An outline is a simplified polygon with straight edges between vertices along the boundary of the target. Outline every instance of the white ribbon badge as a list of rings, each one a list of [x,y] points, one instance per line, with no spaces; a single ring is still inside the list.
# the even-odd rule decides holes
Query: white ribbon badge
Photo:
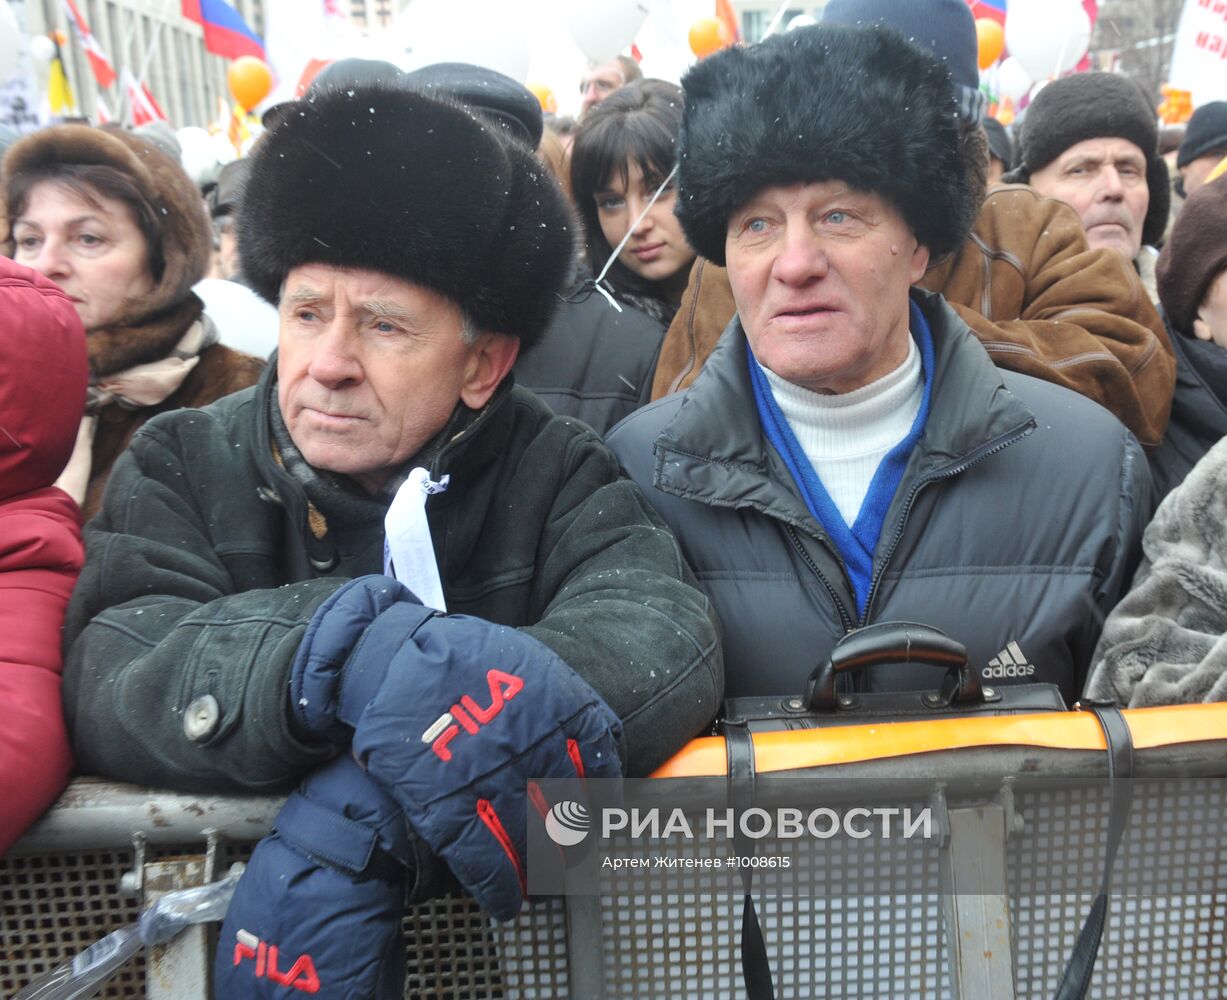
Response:
[[[385,517],[384,572],[409,588],[426,606],[446,613],[442,586],[425,510],[427,496],[445,492],[451,476],[445,475],[438,483],[430,480],[428,470],[419,467],[413,469],[398,491]]]

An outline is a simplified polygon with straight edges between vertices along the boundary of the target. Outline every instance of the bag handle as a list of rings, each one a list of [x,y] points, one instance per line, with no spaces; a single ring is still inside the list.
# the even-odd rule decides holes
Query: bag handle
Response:
[[[829,659],[814,670],[807,685],[805,698],[808,709],[817,712],[839,710],[836,694],[836,679],[839,674],[858,672],[875,666],[904,663],[915,663],[946,670],[946,674],[935,700],[935,709],[953,704],[976,705],[985,702],[979,671],[968,660],[966,647],[934,627],[916,623],[895,621],[879,623],[854,630],[843,637],[833,649]]]

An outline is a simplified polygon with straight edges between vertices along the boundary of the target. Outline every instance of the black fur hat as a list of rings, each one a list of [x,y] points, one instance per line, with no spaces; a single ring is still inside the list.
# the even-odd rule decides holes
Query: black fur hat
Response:
[[[920,242],[937,258],[960,246],[974,219],[973,196],[961,150],[959,110],[947,68],[891,30],[819,25],[775,36],[755,46],[726,49],[699,62],[684,77],[685,106],[679,141],[679,195],[675,209],[691,245],[703,256],[724,265],[727,223],[732,214],[763,188],[835,180],[884,197],[898,209]]]
[[[1079,142],[1106,137],[1125,139],[1139,148],[1147,159],[1146,179],[1150,195],[1149,207],[1143,225],[1142,243],[1156,246],[1161,240],[1168,221],[1170,205],[1170,182],[1166,165],[1157,152],[1158,137],[1157,118],[1140,87],[1128,77],[1108,72],[1090,72],[1057,79],[1044,87],[1027,108],[1017,141],[1018,167],[1004,178],[1008,182],[1029,183],[1031,174],[1042,169]]]
[[[572,216],[559,187],[532,154],[457,106],[399,87],[371,86],[351,90],[330,90],[293,105],[255,150],[239,219],[239,247],[244,275],[259,294],[275,303],[286,275],[296,266],[311,263],[375,270],[435,290],[459,304],[480,330],[516,335],[527,349],[544,331],[571,265],[574,242]]]

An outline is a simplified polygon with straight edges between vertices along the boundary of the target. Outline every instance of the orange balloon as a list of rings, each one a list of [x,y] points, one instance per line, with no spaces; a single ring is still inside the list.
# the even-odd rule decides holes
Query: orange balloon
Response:
[[[703,18],[696,21],[689,30],[688,41],[692,52],[701,59],[729,45],[731,41],[724,23],[719,18]]]
[[[242,56],[231,63],[227,72],[227,77],[230,91],[236,102],[245,110],[250,111],[268,95],[272,88],[272,77],[270,69],[265,62],[254,56]]]
[[[526,86],[534,95],[538,100],[543,112],[547,114],[556,114],[558,109],[557,100],[551,89],[546,85],[538,83],[530,83]]]
[[[1004,31],[1001,24],[990,18],[980,18],[975,21],[978,43],[978,64],[981,69],[987,69],[1000,57],[1004,49],[1005,42]]]

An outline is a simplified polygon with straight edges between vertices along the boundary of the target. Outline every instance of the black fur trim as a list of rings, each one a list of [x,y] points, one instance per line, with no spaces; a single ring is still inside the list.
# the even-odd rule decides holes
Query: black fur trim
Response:
[[[459,303],[480,330],[516,335],[528,348],[547,326],[570,268],[575,238],[571,213],[557,184],[536,158],[460,107],[395,86],[370,86],[347,91],[329,91],[292,105],[255,151],[239,218],[239,246],[243,271],[257,293],[275,303],[286,275],[296,266],[312,263],[376,270],[434,290]]]
[[[959,111],[947,70],[930,56],[888,29],[818,25],[771,38],[761,44],[724,50],[699,62],[684,78],[685,108],[680,136],[679,194],[676,211],[691,244],[703,256],[723,265],[727,224],[732,214],[763,188],[835,180],[884,197],[900,211],[920,242],[937,258],[962,244],[974,219],[973,197],[961,151]]]

